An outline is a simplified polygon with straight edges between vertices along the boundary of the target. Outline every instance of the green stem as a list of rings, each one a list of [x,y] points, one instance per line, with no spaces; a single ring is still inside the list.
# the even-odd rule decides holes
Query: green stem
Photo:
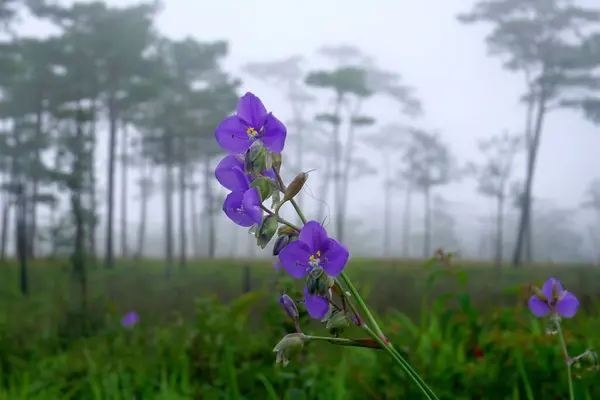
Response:
[[[374,346],[356,339],[347,338],[331,337],[315,336],[309,335],[305,335],[308,340],[315,341],[326,341],[333,344],[345,346],[363,347],[370,348],[376,348]]]
[[[389,344],[384,343],[384,341],[372,330],[367,326],[367,325],[363,325],[363,329],[375,340],[379,343],[388,354],[401,366],[404,371],[413,381],[421,390],[428,400],[439,400],[437,396],[433,392],[425,383],[415,371],[409,366],[407,361]]]
[[[339,274],[342,279],[367,319],[369,325],[365,324],[360,325],[362,328],[397,362],[405,372],[417,385],[429,400],[439,400],[439,399],[410,365],[391,344],[384,334],[361,296],[347,275],[343,271]],[[306,218],[295,201],[292,198],[290,201],[304,225],[307,221]],[[286,189],[279,172],[275,170],[275,174],[282,191]],[[325,340],[324,337],[312,337],[317,339],[313,340]],[[343,339],[341,338],[326,338],[329,342],[332,339]],[[338,343],[348,343],[345,340]],[[340,288],[341,292],[344,293],[343,288]],[[289,223],[285,225],[291,226]]]
[[[560,322],[557,317],[555,321],[556,326],[560,343],[561,343],[563,353],[567,368],[569,395],[570,400],[575,400],[573,384],[571,370],[571,364],[563,334]]]
[[[343,270],[340,274],[341,279],[342,279],[348,288],[357,303],[359,307],[362,311],[368,322],[372,326],[370,326],[375,332],[385,343],[389,343],[388,339],[387,339],[378,325],[374,317],[370,311],[359,293],[349,278]]]

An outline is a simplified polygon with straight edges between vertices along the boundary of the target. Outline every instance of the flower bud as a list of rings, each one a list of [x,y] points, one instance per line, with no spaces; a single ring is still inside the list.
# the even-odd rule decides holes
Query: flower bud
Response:
[[[332,330],[340,331],[350,326],[350,321],[346,314],[343,312],[338,311],[333,313],[331,317],[327,320],[326,327],[327,329]]]
[[[537,287],[532,285],[529,288],[529,289],[532,295],[536,296],[536,297],[545,302],[548,302],[548,300],[541,290]]]
[[[290,318],[295,321],[299,318],[299,313],[295,303],[292,298],[288,295],[287,294],[283,294],[279,299],[279,301]]]
[[[281,153],[273,153],[271,154],[272,160],[272,166],[274,170],[278,173],[279,173],[281,167],[282,161],[282,157]]]
[[[288,334],[282,338],[282,340],[274,347],[273,352],[277,352],[276,359],[276,363],[282,363],[285,368],[289,362],[290,358],[301,350],[307,341],[306,335],[299,333],[291,333],[293,334]]]
[[[318,295],[322,297],[327,297],[329,293],[329,289],[327,277],[322,268],[318,267],[314,267],[311,271],[307,277],[306,284],[307,290],[309,295],[313,296]]]
[[[250,187],[257,188],[259,191],[261,198],[263,202],[269,198],[273,194],[276,189],[274,185],[274,181],[268,177],[261,176],[256,178],[250,183]]]
[[[273,247],[273,256],[278,256],[281,251],[290,241],[290,237],[287,235],[280,235],[277,239]]]
[[[257,176],[262,173],[266,167],[267,163],[267,151],[262,142],[257,140],[253,142],[249,149],[245,154],[244,165],[245,172],[254,176]]]
[[[292,199],[298,194],[305,184],[308,178],[308,174],[303,172],[297,175],[287,187],[284,192],[284,197],[281,203],[283,203]]]
[[[298,231],[295,229],[287,225],[281,225],[278,230],[278,234],[281,235],[286,235],[290,236],[294,235],[298,235]]]
[[[276,215],[270,215],[265,217],[256,234],[257,244],[263,249],[265,248],[275,234],[277,230],[279,224]]]

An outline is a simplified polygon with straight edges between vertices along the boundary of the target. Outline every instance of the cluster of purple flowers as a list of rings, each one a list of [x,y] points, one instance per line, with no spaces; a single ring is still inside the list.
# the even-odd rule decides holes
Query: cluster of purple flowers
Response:
[[[333,280],[343,269],[349,257],[349,252],[343,245],[328,236],[324,227],[318,221],[309,221],[298,231],[291,229],[279,229],[279,207],[282,202],[272,212],[262,204],[269,196],[281,193],[285,194],[284,201],[290,199],[277,176],[279,166],[274,165],[274,159],[281,158],[280,154],[284,148],[287,131],[283,123],[267,110],[259,98],[251,93],[246,93],[238,102],[236,114],[225,119],[216,129],[215,134],[217,142],[228,154],[218,165],[215,171],[216,177],[220,184],[232,192],[225,199],[222,210],[235,223],[243,227],[256,226],[257,243],[264,247],[278,230],[279,236],[274,247],[274,255],[278,256],[281,266],[293,277],[297,279],[307,278],[304,292],[305,304],[308,312],[314,318],[323,318],[328,312]],[[258,184],[258,180],[268,179],[266,188]],[[263,211],[268,213],[263,219]]]

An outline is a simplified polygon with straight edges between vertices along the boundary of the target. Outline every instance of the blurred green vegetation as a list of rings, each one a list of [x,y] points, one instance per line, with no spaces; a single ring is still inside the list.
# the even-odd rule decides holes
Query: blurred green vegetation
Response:
[[[115,270],[90,270],[89,290],[84,300],[67,267],[58,262],[38,262],[31,267],[31,296],[22,299],[17,290],[18,270],[11,265],[0,267],[0,399],[208,399],[420,399],[421,395],[381,351],[342,347],[313,342],[285,368],[274,365],[272,349],[285,334],[295,330],[276,300],[282,290],[299,299],[302,285],[273,270],[269,260],[198,260],[165,281],[161,262],[120,260]],[[566,374],[556,337],[545,334],[545,322],[532,317],[526,306],[528,282],[540,284],[553,275],[582,300],[579,315],[563,324],[572,357],[589,348],[598,348],[598,269],[589,267],[541,265],[520,270],[506,268],[501,275],[488,265],[456,262],[450,270],[438,264],[425,269],[422,261],[353,260],[346,270],[381,318],[385,332],[441,399],[567,399]],[[597,376],[583,368],[575,369],[577,399],[600,399]],[[130,310],[138,311],[142,322],[130,330],[121,326],[120,319]],[[327,334],[318,321],[311,321],[302,311],[302,328],[306,333]],[[347,336],[362,336],[360,331],[349,330]]]

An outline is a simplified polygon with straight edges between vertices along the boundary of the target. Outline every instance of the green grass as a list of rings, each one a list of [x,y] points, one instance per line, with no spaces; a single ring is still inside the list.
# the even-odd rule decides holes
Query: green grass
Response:
[[[270,261],[208,260],[190,262],[186,270],[175,270],[171,279],[164,280],[163,262],[120,260],[115,270],[91,270],[84,311],[78,285],[61,264],[40,261],[31,266],[31,294],[23,299],[18,292],[18,270],[12,266],[0,267],[0,399],[42,399],[374,399],[421,398],[411,384],[381,352],[311,343],[301,356],[284,369],[274,366],[273,346],[294,327],[276,303],[282,289],[299,298],[301,284],[273,271]],[[589,347],[598,348],[599,315],[597,306],[599,270],[590,267],[541,265],[521,270],[506,268],[500,276],[488,265],[480,263],[455,264],[458,276],[435,266],[426,270],[420,261],[353,260],[346,270],[381,318],[385,332],[442,399],[539,399],[566,398],[567,381],[556,338],[545,334],[544,322],[533,318],[525,307],[525,285],[555,276],[583,302],[579,315],[564,323],[566,339],[574,356]],[[575,383],[578,399],[600,399],[600,389],[593,383],[598,377],[582,369],[577,370]],[[139,313],[142,323],[133,329],[122,329],[119,318],[132,309]],[[320,324],[302,315],[302,327],[306,331],[327,334]],[[253,292],[242,295],[245,286],[244,265],[251,265],[249,285]],[[438,274],[435,282],[429,281],[432,271]],[[360,336],[360,332],[349,330],[348,336]],[[464,287],[460,279],[469,277]]]

